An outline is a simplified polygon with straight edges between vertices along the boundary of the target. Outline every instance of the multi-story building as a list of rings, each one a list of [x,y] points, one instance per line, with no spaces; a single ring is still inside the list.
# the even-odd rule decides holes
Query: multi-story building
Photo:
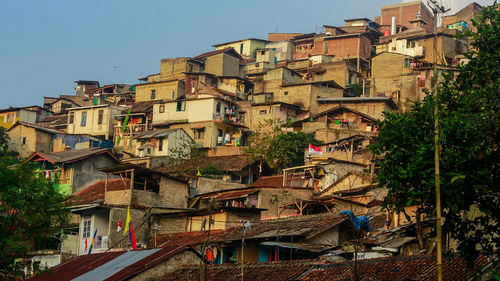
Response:
[[[33,124],[38,122],[48,116],[52,116],[52,112],[39,106],[30,106],[26,107],[19,107],[15,108],[11,107],[6,109],[0,109],[0,127],[3,127],[7,129],[14,125],[16,122],[20,121]]]
[[[256,58],[256,53],[255,55],[257,49],[264,49],[266,46],[267,40],[258,39],[254,38],[248,38],[246,39],[233,41],[212,45],[217,50],[225,49],[230,47],[235,49],[240,55],[247,59],[250,58]]]
[[[115,116],[121,114],[123,108],[118,106],[106,105],[98,105],[92,106],[70,108],[68,110],[68,119],[67,132],[71,134],[88,134],[94,136],[102,137],[108,140],[112,140],[114,135],[114,128],[113,121]]]

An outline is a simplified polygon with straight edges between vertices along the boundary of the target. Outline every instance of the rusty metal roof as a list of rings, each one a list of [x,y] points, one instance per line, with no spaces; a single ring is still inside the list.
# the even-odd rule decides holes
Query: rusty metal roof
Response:
[[[175,255],[185,251],[193,251],[199,256],[193,249],[180,246],[165,247],[145,250],[111,252],[79,256],[55,267],[43,274],[34,277],[28,280],[42,281],[63,280],[106,280],[110,281],[127,279],[168,260]]]

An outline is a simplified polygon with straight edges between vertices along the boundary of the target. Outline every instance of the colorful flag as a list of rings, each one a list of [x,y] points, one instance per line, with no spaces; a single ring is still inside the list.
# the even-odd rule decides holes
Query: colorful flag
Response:
[[[200,171],[199,167],[198,166],[197,172],[197,176],[202,176],[201,172]]]
[[[130,242],[134,250],[137,250],[137,247],[136,240],[133,228],[132,222],[129,222],[130,226],[129,224],[130,231],[129,232],[129,236]]]
[[[119,220],[117,228],[117,232],[120,232],[122,228],[122,222],[123,221]]]
[[[89,248],[88,254],[92,254],[91,253],[94,243],[97,233],[97,228],[96,228],[93,236],[92,241]]]
[[[130,211],[130,205],[128,208],[126,222],[124,231],[123,236],[125,236],[129,230],[130,220],[131,222]]]
[[[315,146],[310,143],[309,144],[309,153],[313,154],[317,154],[322,155],[322,151],[320,147]]]

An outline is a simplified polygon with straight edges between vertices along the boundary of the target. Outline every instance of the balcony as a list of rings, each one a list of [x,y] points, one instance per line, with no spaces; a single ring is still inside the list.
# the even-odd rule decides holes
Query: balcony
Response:
[[[125,127],[125,131],[123,132],[123,136],[133,136],[141,133],[147,131],[152,130],[152,128],[151,124],[130,124]],[[114,130],[115,136],[121,135],[120,134],[122,129],[122,125],[116,125],[114,126]]]

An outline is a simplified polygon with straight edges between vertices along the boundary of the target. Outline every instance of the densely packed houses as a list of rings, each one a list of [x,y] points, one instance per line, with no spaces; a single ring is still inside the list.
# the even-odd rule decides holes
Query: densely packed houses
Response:
[[[414,206],[407,206],[409,217],[380,208],[387,191],[376,184],[377,162],[366,147],[377,137],[376,121],[384,118],[383,112],[410,110],[411,101],[422,99],[431,83],[433,54],[437,52],[439,70],[451,70],[463,61],[469,42],[454,36],[471,27],[471,20],[482,8],[475,2],[454,15],[444,17],[437,33],[437,51],[432,48],[432,13],[421,1],[382,6],[381,15],[372,20],[367,18],[345,19],[345,26],[324,25],[320,33],[269,33],[266,39],[251,38],[216,44],[198,56],[161,59],[159,72],[140,78],[137,84],[100,85],[98,81],[77,80],[75,94],[43,98],[43,105],[0,109],[0,125],[8,129],[10,149],[20,157],[36,163],[46,176],[57,178],[59,191],[70,196],[73,224],[68,227],[60,248],[32,254],[32,259],[51,266],[71,260],[55,268],[54,276],[86,279],[106,271],[116,280],[157,277],[166,280],[199,280],[201,270],[216,280],[228,280],[245,272],[259,281],[265,272],[283,272],[283,280],[321,280],[311,276],[332,276],[333,272],[350,271],[347,260],[379,258],[375,262],[389,266],[399,260],[398,268],[420,268],[412,276],[424,276],[429,265],[425,257],[400,257],[432,253],[435,242],[422,243],[423,236],[429,232],[432,218],[417,217]],[[253,134],[278,127],[283,132],[305,132],[323,142],[320,153],[305,151],[306,161],[300,166],[285,169],[279,174],[271,175],[259,156],[247,153]],[[95,264],[78,273],[65,268],[90,261],[85,257],[71,258],[88,254],[87,244],[94,238]],[[121,233],[128,216],[134,224],[135,244]],[[121,264],[120,270],[104,268],[112,260]],[[463,269],[444,264],[450,276]],[[205,260],[213,265],[200,269],[199,260]],[[123,252],[137,245],[139,251]],[[55,280],[43,275],[34,279]],[[453,248],[453,241],[447,240],[446,247]],[[389,274],[390,268],[377,274]],[[136,263],[127,261],[128,254]]]

